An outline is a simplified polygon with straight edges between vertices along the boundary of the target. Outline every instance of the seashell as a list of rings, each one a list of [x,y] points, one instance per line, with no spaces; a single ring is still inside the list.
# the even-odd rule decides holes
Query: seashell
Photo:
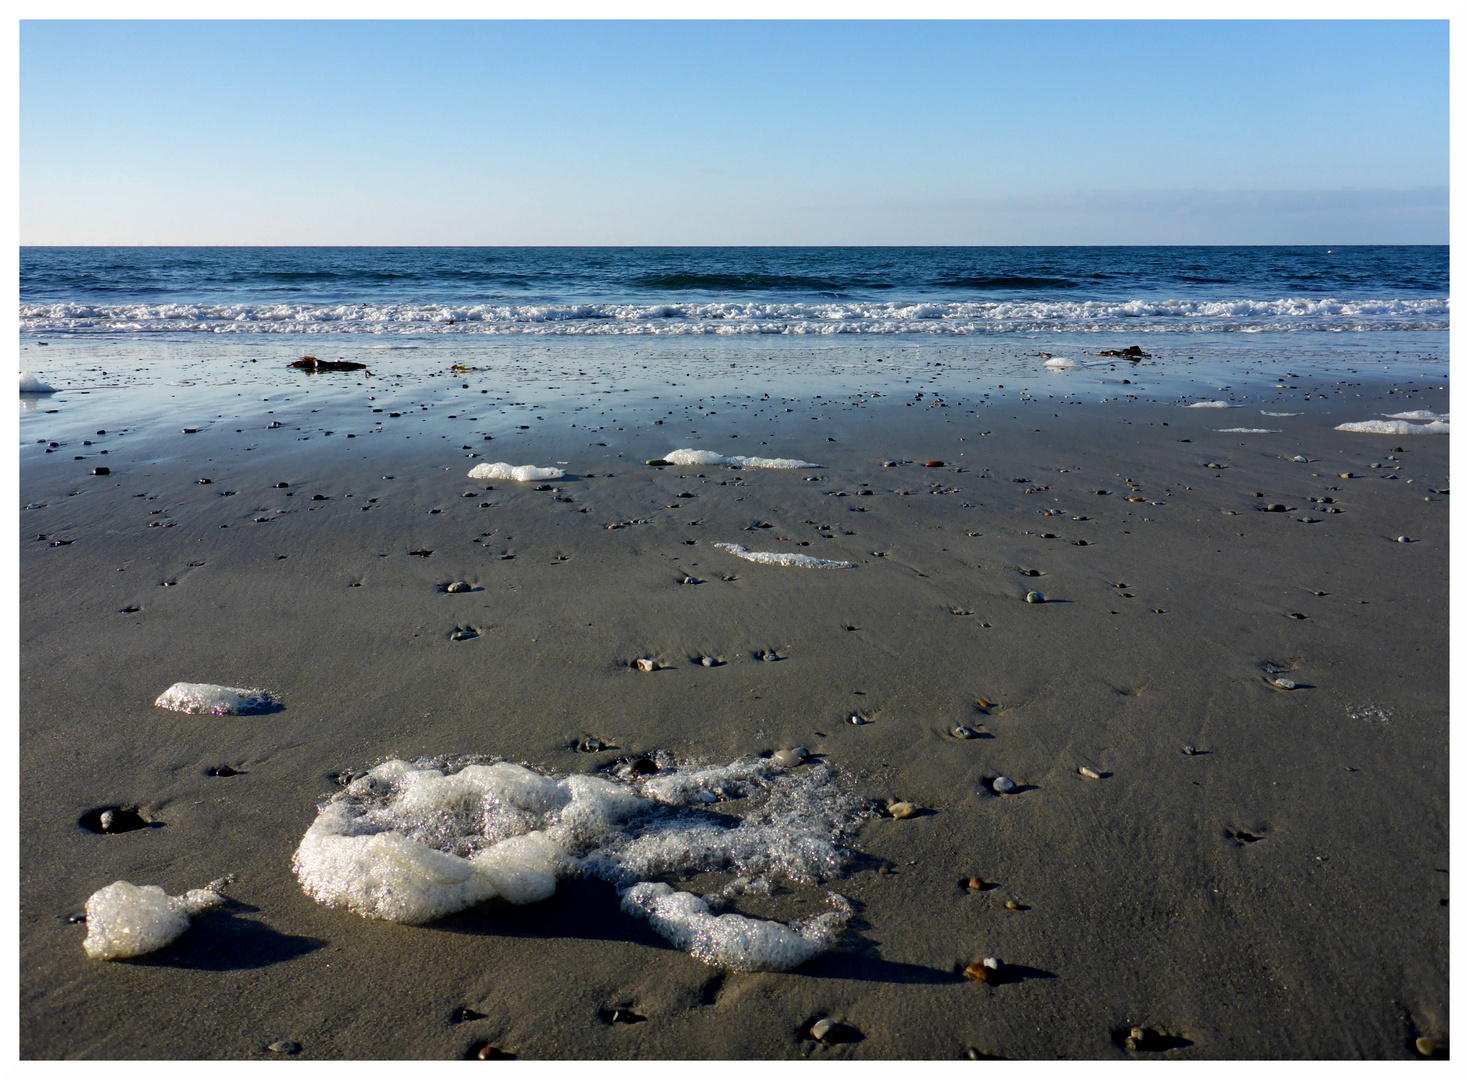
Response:
[[[992,782],[991,787],[999,795],[1014,793],[1017,789],[1017,784],[1011,779],[1005,776],[999,776]]]
[[[892,818],[900,820],[916,816],[919,812],[919,808],[913,804],[905,801],[891,803],[887,808],[888,813]]]
[[[1082,766],[1077,769],[1078,774],[1085,778],[1096,780],[1101,779],[1101,774],[1096,770],[1088,766]]]
[[[298,1042],[287,1040],[279,1040],[268,1045],[267,1050],[272,1053],[286,1055],[291,1055],[300,1054],[302,1047]]]
[[[970,740],[979,737],[979,732],[969,727],[960,725],[954,728],[952,732],[954,737],[964,740]]]
[[[1013,900],[1007,900],[1004,906],[1007,910],[1016,911],[1020,910],[1021,908],[1020,904]]]
[[[1297,463],[1308,463],[1308,458],[1303,455],[1298,454],[1291,457],[1290,461]]]
[[[792,768],[800,765],[803,759],[801,755],[790,749],[784,749],[772,754],[772,761],[783,768]]]
[[[1181,752],[1187,756],[1196,756],[1198,752],[1197,748],[1192,745],[1184,745]]]
[[[636,669],[642,672],[651,672],[657,669],[657,664],[655,660],[647,658],[637,658],[635,662]]]
[[[710,668],[717,666],[718,662],[716,659],[710,656],[704,656],[700,662],[703,667]]]
[[[1338,475],[1343,479],[1347,479],[1354,478],[1354,474],[1349,472],[1345,472]]]
[[[1002,981],[1004,965],[1003,961],[994,957],[988,957],[979,962],[969,964],[964,970],[964,975],[969,979],[995,985]]]
[[[1271,685],[1283,690],[1292,690],[1296,688],[1297,684],[1291,679],[1281,677],[1277,677],[1271,680]]]
[[[472,590],[471,585],[464,581],[456,581],[446,585],[446,593],[457,593],[468,592]]]
[[[989,701],[985,699],[979,699],[976,703],[979,708],[986,710],[995,707],[995,703]]]

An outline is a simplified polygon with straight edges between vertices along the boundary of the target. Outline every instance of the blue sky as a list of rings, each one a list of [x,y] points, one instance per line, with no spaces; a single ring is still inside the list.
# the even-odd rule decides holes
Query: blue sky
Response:
[[[639,23],[22,22],[20,38],[20,240],[26,244],[594,244],[1447,243],[1448,237],[1448,26],[1446,22]]]

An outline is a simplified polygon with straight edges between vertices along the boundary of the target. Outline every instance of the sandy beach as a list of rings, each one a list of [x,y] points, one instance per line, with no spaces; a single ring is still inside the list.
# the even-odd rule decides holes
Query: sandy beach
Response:
[[[1165,362],[1051,373],[1017,347],[1002,371],[876,351],[818,394],[753,376],[755,353],[680,371],[628,349],[548,367],[509,349],[408,381],[378,359],[370,376],[286,373],[294,353],[251,346],[194,386],[137,390],[62,391],[23,414],[20,489],[20,1051],[24,1058],[254,1058],[293,1042],[301,1058],[464,1058],[487,1046],[517,1058],[1400,1058],[1448,1028],[1448,438],[1337,432],[1337,423],[1448,407],[1447,375],[1271,365],[1219,392],[1213,373],[1164,387]],[[789,972],[728,972],[698,961],[625,912],[607,881],[570,875],[538,904],[485,903],[424,925],[402,925],[315,903],[292,872],[292,852],[343,779],[389,759],[482,754],[562,778],[657,753],[679,763],[725,764],[803,746],[865,807],[847,867],[817,888],[786,884],[723,909],[784,922],[813,914],[832,890],[853,909],[837,945]],[[180,893],[231,874],[226,901],[162,950],[118,963],[87,959],[77,918],[92,893],[119,878]],[[178,680],[269,689],[284,708],[253,716],[187,716],[152,704]],[[800,458],[820,467],[789,470],[643,464],[680,448]],[[471,466],[498,461],[563,468],[551,482],[471,481]],[[842,572],[750,563],[715,544],[853,563]],[[109,806],[134,811],[148,826],[112,836],[83,827]],[[990,986],[962,974],[985,956],[1003,958],[1007,978]],[[671,883],[707,895],[731,876],[704,872]],[[811,1039],[820,1018],[841,1022],[846,1039]],[[75,386],[101,353],[75,348]],[[1150,1029],[1145,1049],[1124,1045],[1132,1027]],[[899,820],[883,809],[898,800],[922,811]]]

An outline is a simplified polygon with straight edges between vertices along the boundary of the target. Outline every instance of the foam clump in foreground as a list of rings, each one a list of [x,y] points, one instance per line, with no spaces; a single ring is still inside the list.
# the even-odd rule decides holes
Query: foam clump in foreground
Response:
[[[1195,402],[1185,407],[1189,408],[1210,408],[1225,409],[1234,407],[1229,402],[1217,401],[1205,401]]]
[[[849,909],[829,912],[789,925],[770,920],[754,919],[736,914],[714,915],[705,899],[688,892],[677,891],[665,883],[643,882],[625,892],[621,906],[624,912],[647,919],[654,930],[680,949],[707,964],[738,972],[789,970],[831,948],[849,916]]]
[[[861,802],[838,786],[836,772],[824,763],[786,771],[767,759],[725,765],[681,765],[660,752],[653,774],[625,762],[603,775],[552,776],[518,764],[470,759],[389,760],[355,779],[323,805],[295,853],[293,867],[306,893],[319,902],[369,917],[410,924],[423,924],[494,898],[521,905],[553,896],[559,878],[581,874],[610,882],[625,893],[624,907],[649,918],[664,936],[708,963],[740,970],[786,970],[831,945],[849,914],[844,908],[794,925],[711,914],[707,900],[660,902],[648,879],[728,872],[745,881],[814,885],[842,871],[850,858],[841,843],[866,814]],[[709,812],[714,804],[733,804],[740,814]]]
[[[1043,367],[1053,370],[1064,370],[1083,366],[1076,361],[1066,358],[1056,357],[1045,360]]]
[[[225,882],[213,882],[207,888],[191,890],[180,896],[170,896],[159,886],[137,886],[123,879],[99,890],[88,899],[86,910],[88,933],[82,945],[89,958],[106,960],[123,959],[146,954],[168,945],[189,928],[191,917],[224,903],[219,891]]]
[[[1240,433],[1255,434],[1280,433],[1282,429],[1268,429],[1258,428],[1236,427],[1237,428],[1219,429],[1215,430],[1220,433]]]
[[[272,711],[279,707],[279,700],[263,689],[232,687],[213,684],[178,682],[169,687],[154,701],[157,707],[193,714],[226,715],[242,715]]]
[[[530,465],[512,466],[507,463],[479,463],[467,474],[470,479],[529,481],[562,479],[566,474],[556,467],[539,467]]]
[[[824,559],[797,553],[750,551],[742,545],[722,542],[716,542],[714,546],[723,549],[740,558],[760,564],[814,569],[835,569],[854,568],[855,564],[845,561]]]
[[[1391,420],[1373,420],[1344,423],[1336,426],[1335,430],[1344,432],[1391,435],[1446,435],[1450,433],[1450,426],[1448,422],[1440,420],[1434,420],[1424,423],[1414,423],[1399,419]]]
[[[723,456],[714,452],[689,449],[679,449],[666,454],[663,459],[674,465],[691,466],[734,466],[744,468],[787,469],[820,468],[818,464],[790,458],[768,458],[744,456]]]
[[[19,375],[19,394],[42,394],[57,393],[56,389],[43,381],[32,373],[22,371]]]

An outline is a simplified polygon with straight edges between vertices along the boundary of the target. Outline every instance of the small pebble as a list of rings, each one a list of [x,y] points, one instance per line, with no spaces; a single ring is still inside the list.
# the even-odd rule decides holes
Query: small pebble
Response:
[[[1287,678],[1277,677],[1272,680],[1272,685],[1280,689],[1287,690],[1291,690],[1295,689],[1297,685],[1294,681]]]
[[[919,808],[908,802],[894,802],[888,806],[888,813],[892,818],[900,820],[912,817],[919,813]]]
[[[869,722],[858,714],[852,714],[850,717],[850,723],[854,725],[863,725]]]
[[[1101,774],[1096,770],[1088,766],[1082,766],[1077,769],[1078,774],[1085,778],[1097,780],[1101,778]]]
[[[836,1022],[828,1018],[821,1018],[814,1023],[810,1030],[811,1037],[816,1040],[824,1042],[828,1041],[831,1035],[839,1029],[840,1025]]]
[[[810,751],[803,746],[798,746],[791,749],[791,753],[797,755],[800,759],[804,760],[810,756]]]
[[[97,467],[93,469],[93,475],[98,476],[105,476],[110,475],[110,468],[106,467]]]
[[[970,740],[978,737],[980,733],[966,726],[961,725],[954,728],[952,734],[957,738],[964,740]]]
[[[298,1042],[287,1040],[281,1040],[270,1044],[267,1048],[269,1052],[277,1054],[290,1055],[294,1055],[300,1053],[302,1048]]]
[[[882,463],[883,467],[888,468],[893,467],[897,467],[899,463],[894,460],[887,460]]]
[[[1197,748],[1192,745],[1185,745],[1182,749],[1182,753],[1187,756],[1196,756],[1198,752]]]
[[[487,1043],[476,1052],[476,1059],[482,1061],[505,1059],[508,1055],[498,1048]]]
[[[1025,597],[1026,602],[1032,604],[1041,604],[1046,602],[1046,598],[1041,592],[1033,590],[1028,592]]]
[[[580,748],[583,752],[592,753],[600,752],[605,746],[602,740],[595,737],[589,737],[582,742]]]
[[[773,662],[779,659],[776,653],[769,651],[762,654],[761,659],[768,662]]]
[[[449,584],[446,588],[446,592],[451,593],[456,593],[469,592],[472,588],[470,584],[464,581],[456,581]]]
[[[1432,1057],[1442,1054],[1446,1054],[1448,1049],[1447,1039],[1425,1036],[1415,1039],[1415,1048],[1419,1054],[1425,1057]]]
[[[801,764],[803,758],[794,751],[789,749],[783,749],[773,754],[772,757],[773,762],[783,768],[792,768]]]
[[[986,887],[986,883],[980,877],[973,877],[967,882],[967,887],[970,891],[975,892],[983,891]]]
[[[979,962],[969,964],[964,970],[964,975],[969,979],[993,985],[1002,981],[1003,961],[994,957],[989,957]]]
[[[113,832],[116,821],[116,811],[111,809],[103,811],[99,818],[99,823],[100,827],[103,832]]]
[[[1407,543],[1411,542],[1410,538],[1406,536],[1399,536],[1396,538],[1396,542],[1401,543]]]
[[[1287,508],[1284,504],[1278,503],[1267,504],[1265,508],[1268,512],[1285,512]]]
[[[642,672],[651,672],[656,670],[657,665],[654,660],[646,658],[638,658],[635,662],[636,669]]]
[[[463,641],[475,638],[479,635],[475,630],[467,628],[462,628],[453,632],[450,636],[451,641]]]
[[[1013,900],[1008,900],[1004,905],[1007,910],[1016,911],[1020,910],[1021,908],[1020,904]]]
[[[1308,458],[1303,455],[1293,455],[1291,459],[1292,462],[1301,463],[1308,463]]]
[[[1007,794],[1014,793],[1017,789],[1016,783],[1010,778],[1003,776],[999,776],[992,783],[992,789],[998,794]]]
[[[706,656],[700,660],[702,667],[711,668],[717,665],[717,661],[714,657]]]

